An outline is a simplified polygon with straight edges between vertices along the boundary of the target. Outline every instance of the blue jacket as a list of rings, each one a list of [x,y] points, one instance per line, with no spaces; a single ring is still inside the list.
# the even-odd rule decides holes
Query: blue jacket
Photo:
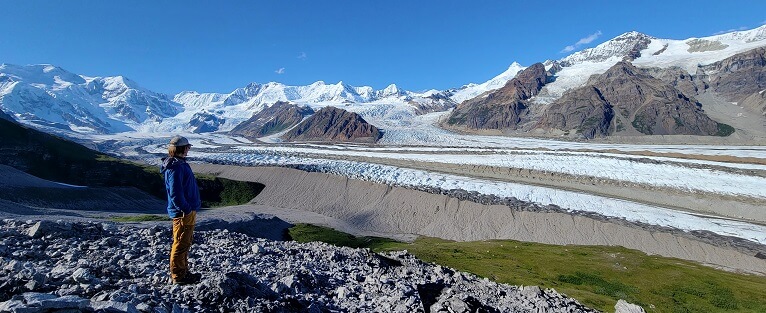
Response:
[[[199,191],[195,177],[189,165],[183,158],[169,157],[162,159],[161,173],[164,174],[164,178],[166,190],[168,197],[168,204],[167,209],[169,217],[173,218],[177,218],[197,210],[201,207],[201,201]]]

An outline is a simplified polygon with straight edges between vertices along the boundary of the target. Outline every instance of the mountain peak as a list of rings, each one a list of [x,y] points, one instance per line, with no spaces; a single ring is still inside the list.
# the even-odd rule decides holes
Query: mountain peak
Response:
[[[636,31],[629,31],[610,39],[613,40],[628,39],[645,37],[646,38],[653,38],[653,37],[643,33]]]
[[[626,59],[632,60],[640,56],[640,51],[648,47],[648,46],[654,38],[645,34],[635,31],[629,31],[600,44],[595,47],[583,50],[572,54],[560,60],[559,63],[561,66],[565,67],[586,62],[602,62],[611,58]]]
[[[35,83],[48,85],[52,85],[61,82],[77,84],[86,82],[83,78],[60,67],[49,64],[33,64],[21,66],[12,64],[3,63],[0,67],[0,71],[10,76],[15,76],[17,79],[26,81],[30,83]]]

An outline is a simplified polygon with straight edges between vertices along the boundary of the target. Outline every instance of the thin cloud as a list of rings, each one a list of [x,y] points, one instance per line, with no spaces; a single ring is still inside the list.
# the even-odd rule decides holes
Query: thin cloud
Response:
[[[283,68],[279,68],[279,69],[275,71],[275,73],[280,74],[284,74],[285,70],[284,66]]]
[[[588,44],[599,38],[602,34],[600,30],[588,36],[580,39],[575,44],[567,46],[561,50],[561,53],[564,53],[573,51],[583,45]]]
[[[307,58],[307,54],[304,52],[300,52],[297,57],[298,59],[302,60],[306,60]]]
[[[731,29],[727,30],[719,31],[713,34],[714,35],[718,35],[726,33],[731,33],[731,32],[747,30],[749,28],[746,26],[742,26],[740,27],[735,29]],[[763,22],[766,23],[766,21]]]

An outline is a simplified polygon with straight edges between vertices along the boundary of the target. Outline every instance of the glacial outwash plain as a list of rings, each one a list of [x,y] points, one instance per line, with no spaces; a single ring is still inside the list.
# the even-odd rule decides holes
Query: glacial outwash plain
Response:
[[[663,39],[632,31],[563,58],[525,65],[514,63],[490,81],[446,90],[406,91],[393,84],[382,90],[320,81],[304,86],[252,83],[226,94],[185,91],[172,96],[154,92],[125,77],[88,77],[51,65],[0,65],[0,304],[0,312],[52,312],[65,309],[95,312],[135,312],[230,311],[571,312],[766,312],[766,26],[701,38]],[[204,279],[195,287],[166,284],[170,228],[159,166],[170,138],[180,133],[193,143],[189,159],[204,195],[191,262]]]

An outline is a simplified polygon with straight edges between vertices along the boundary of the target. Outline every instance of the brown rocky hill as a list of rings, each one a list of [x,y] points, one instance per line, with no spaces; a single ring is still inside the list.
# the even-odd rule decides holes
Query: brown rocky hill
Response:
[[[537,63],[521,71],[502,88],[481,95],[475,98],[464,101],[456,107],[447,120],[446,124],[453,127],[461,127],[471,129],[517,129],[522,121],[522,117],[526,114],[528,107],[526,100],[536,95],[545,83],[547,77],[545,67],[542,63]]]
[[[356,113],[333,107],[325,107],[317,112],[281,137],[286,141],[311,141],[334,142],[348,142],[375,143],[383,135],[378,128],[368,123],[360,116]]]
[[[721,95],[728,100],[734,102],[740,102],[752,94],[766,89],[766,47],[762,47],[738,54],[715,63],[698,68],[697,76],[707,81],[711,90]]]
[[[601,75],[591,78],[585,86],[569,91],[553,103],[543,114],[535,127],[545,129],[557,129],[587,138],[608,136],[616,132],[637,133],[652,135],[714,135],[719,134],[721,125],[709,118],[695,99],[686,95],[668,83],[652,76],[628,62],[623,61],[618,63]]]
[[[306,117],[314,113],[314,110],[309,107],[301,107],[297,105],[282,101],[278,101],[271,106],[255,114],[249,119],[236,126],[229,134],[245,137],[251,139],[267,136],[290,128],[298,124]]]

